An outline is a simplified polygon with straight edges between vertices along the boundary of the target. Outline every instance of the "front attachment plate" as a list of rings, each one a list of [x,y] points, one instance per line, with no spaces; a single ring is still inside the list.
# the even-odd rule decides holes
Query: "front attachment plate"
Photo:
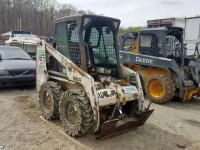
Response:
[[[98,140],[103,139],[107,139],[105,138],[111,137],[115,135],[121,134],[130,130],[136,127],[142,126],[153,112],[155,110],[150,110],[143,112],[143,114],[138,118],[127,118],[123,120],[115,119],[104,122],[101,127],[100,133],[97,137]]]

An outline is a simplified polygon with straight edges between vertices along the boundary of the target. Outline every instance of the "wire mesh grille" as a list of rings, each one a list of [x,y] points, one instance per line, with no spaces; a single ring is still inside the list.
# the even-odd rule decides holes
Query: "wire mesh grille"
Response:
[[[140,48],[140,51],[142,54],[159,57],[163,57],[165,52],[167,55],[167,57],[181,57],[182,53],[182,46],[180,41],[174,36],[170,35],[166,36],[166,45],[163,46],[163,42],[156,34],[150,33],[145,33],[141,34]],[[166,52],[163,51],[165,50]]]
[[[150,33],[142,33],[140,37],[141,38],[140,43],[140,52],[145,55],[147,55],[159,57],[163,57],[163,43],[157,36],[157,35]]]
[[[94,61],[95,64],[106,64],[115,65],[117,62],[116,58],[116,54],[114,46],[114,40],[112,31],[108,31],[108,28],[106,27],[101,27],[97,29],[99,30],[95,29],[97,28],[93,28],[91,29],[90,40],[90,45],[93,49]]]
[[[167,55],[170,56],[181,57],[182,51],[181,50],[181,46],[182,46],[180,41],[174,36],[170,36],[172,35],[166,37],[166,43],[167,43],[166,47],[167,51]]]
[[[69,21],[57,24],[56,26],[56,30],[55,39],[57,46],[57,50],[61,53],[68,58],[77,65],[80,66],[81,64],[81,56],[79,44],[79,37],[77,24],[75,20],[71,20],[73,21]]]
[[[81,64],[81,56],[79,44],[78,28],[76,22],[77,21],[70,21],[68,22],[67,23],[68,28],[67,32],[68,38],[68,43],[69,57],[71,61],[73,61],[76,65],[80,66]]]

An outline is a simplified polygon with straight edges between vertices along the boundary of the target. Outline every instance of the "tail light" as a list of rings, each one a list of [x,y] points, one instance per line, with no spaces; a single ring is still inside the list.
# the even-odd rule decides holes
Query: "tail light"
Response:
[[[10,36],[11,35],[1,35],[0,38],[0,40],[9,40]]]

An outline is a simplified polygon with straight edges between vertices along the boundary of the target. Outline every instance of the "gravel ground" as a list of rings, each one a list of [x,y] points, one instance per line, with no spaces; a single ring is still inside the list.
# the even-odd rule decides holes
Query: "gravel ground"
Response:
[[[89,149],[114,149],[134,150],[136,149],[141,150],[145,149],[150,150],[164,150],[175,149],[200,150],[200,100],[194,99],[192,101],[182,102],[172,101],[163,105],[152,104],[151,108],[155,109],[154,113],[144,125],[129,132],[105,140],[97,141],[94,135],[87,135],[83,137],[74,139],[67,136],[62,129],[60,121],[46,121],[41,118],[41,113],[38,102],[38,95],[35,88],[21,89],[14,88],[12,89],[8,89],[0,90],[0,150],[2,145],[5,150],[25,150],[30,149],[47,150],[82,149],[80,150]],[[145,100],[145,105],[147,105],[149,101]]]

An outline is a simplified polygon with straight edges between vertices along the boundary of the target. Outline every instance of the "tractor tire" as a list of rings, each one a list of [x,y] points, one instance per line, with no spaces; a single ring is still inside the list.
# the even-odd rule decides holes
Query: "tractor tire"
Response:
[[[150,78],[146,80],[145,85],[145,91],[148,98],[154,103],[160,104],[165,103],[169,101],[174,97],[175,93],[175,89],[173,81],[170,77],[163,74],[159,74],[157,75],[151,76]]]
[[[39,101],[40,105],[43,115],[44,118],[48,120],[53,119],[59,119],[59,103],[62,92],[61,87],[58,83],[54,82],[46,82],[42,84],[41,89],[39,93]]]
[[[64,128],[67,134],[74,137],[82,136],[83,135],[92,127],[93,123],[93,113],[91,105],[89,100],[85,92],[81,91],[67,91],[62,94],[61,99],[59,106],[60,106],[59,110],[60,114],[60,120],[62,121],[62,125]]]

